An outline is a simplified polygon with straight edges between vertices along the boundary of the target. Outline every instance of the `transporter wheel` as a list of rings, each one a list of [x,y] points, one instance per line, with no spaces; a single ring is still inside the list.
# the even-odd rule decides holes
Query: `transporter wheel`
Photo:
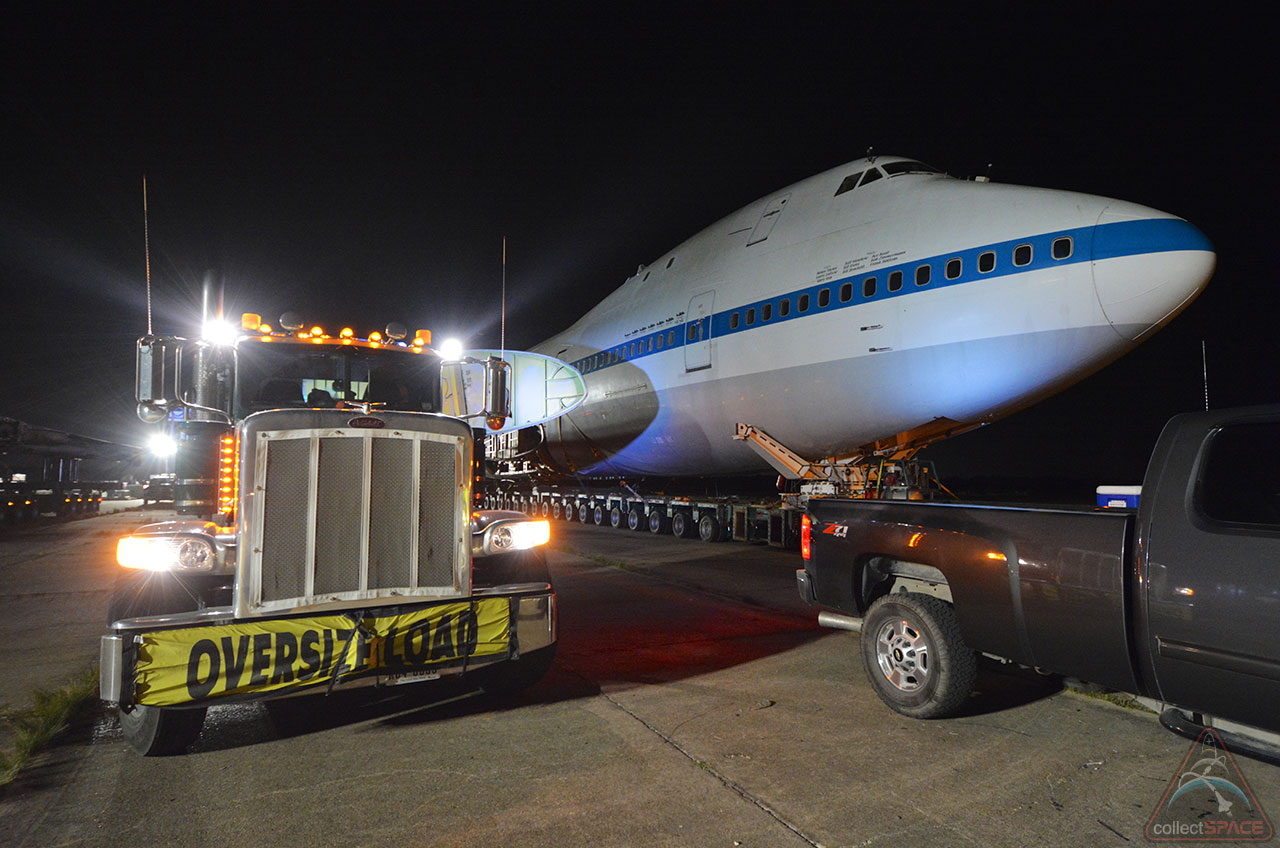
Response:
[[[552,506],[552,517],[558,520],[562,518],[562,504],[557,500]]]
[[[705,542],[718,542],[723,541],[721,526],[720,522],[715,516],[707,514],[702,516],[699,520],[697,527],[699,538]]]
[[[593,520],[596,526],[603,526],[606,520],[606,514],[603,506],[598,505],[593,508]]]
[[[481,669],[475,673],[479,686],[486,694],[500,698],[513,696],[536,684],[551,669],[556,653],[556,643],[549,646],[523,655],[519,659],[504,661],[492,667]]]
[[[626,522],[629,530],[638,531],[645,529],[647,525],[645,515],[639,507],[633,507],[627,514]]]
[[[673,535],[679,538],[692,538],[696,533],[696,526],[688,512],[678,511],[671,516],[671,530]]]
[[[622,512],[619,507],[614,507],[610,509],[609,516],[609,525],[615,529],[621,528],[623,521]]]
[[[119,709],[119,719],[125,741],[141,756],[160,756],[184,753],[200,734],[207,710],[203,708],[180,709],[138,705]]]
[[[894,710],[909,717],[925,719],[946,717],[956,712],[972,692],[976,679],[977,668],[975,654],[963,642],[954,610],[950,605],[936,598],[916,593],[886,595],[872,604],[864,621],[860,647],[865,669],[878,696]]]
[[[583,524],[587,523],[589,516],[589,510],[587,504],[581,504],[577,510],[578,521]]]
[[[665,534],[671,531],[671,521],[664,511],[654,508],[649,512],[647,520],[647,525],[650,532],[657,535]]]

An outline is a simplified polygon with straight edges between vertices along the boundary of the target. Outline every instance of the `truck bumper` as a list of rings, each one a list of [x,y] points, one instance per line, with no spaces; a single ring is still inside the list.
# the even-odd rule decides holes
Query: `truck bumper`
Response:
[[[163,675],[183,677],[190,693],[205,696],[188,698],[180,692],[156,706],[189,707],[290,696],[329,688],[395,684],[459,674],[551,647],[558,639],[557,597],[548,585],[539,584],[526,587],[504,586],[501,591],[437,603],[368,608],[314,616],[235,619],[228,610],[208,610],[180,616],[136,618],[116,622],[100,642],[99,694],[102,701],[132,705],[137,699],[140,653],[150,656],[160,650],[148,644],[166,637],[190,652],[162,672],[150,670],[151,680]],[[498,645],[487,629],[484,615],[472,631],[458,622],[459,612],[506,601],[506,627]],[[306,627],[322,628],[343,615],[378,623],[372,628],[361,626],[308,637]],[[250,685],[220,687],[213,682],[234,663],[238,663],[237,679]],[[488,649],[474,655],[459,649],[466,634],[478,637],[478,643]],[[345,650],[357,659],[354,668],[341,665]],[[333,661],[326,669],[319,661],[321,654]],[[351,649],[340,637],[356,640],[359,644]],[[449,613],[432,618],[434,612],[445,608]],[[337,681],[325,673],[336,668]]]

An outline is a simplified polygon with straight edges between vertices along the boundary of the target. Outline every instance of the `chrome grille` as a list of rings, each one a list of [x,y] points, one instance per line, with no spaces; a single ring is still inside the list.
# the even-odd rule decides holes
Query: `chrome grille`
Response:
[[[241,579],[237,581],[237,615],[248,615],[334,603],[346,606],[369,601],[387,602],[407,597],[464,595],[469,555],[468,495],[469,441],[457,433],[419,432],[389,427],[375,431],[350,428],[247,429],[242,439],[253,439],[253,450],[243,457],[242,479],[252,497],[245,518]]]

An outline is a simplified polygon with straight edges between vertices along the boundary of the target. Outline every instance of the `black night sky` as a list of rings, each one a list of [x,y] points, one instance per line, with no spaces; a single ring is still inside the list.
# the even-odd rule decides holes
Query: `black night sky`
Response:
[[[0,415],[100,438],[141,443],[132,397],[133,341],[146,330],[142,176],[148,181],[155,330],[194,333],[204,272],[221,273],[232,313],[300,311],[309,322],[373,330],[393,319],[482,346],[497,344],[503,237],[507,237],[508,346],[529,346],[568,325],[644,263],[736,208],[778,188],[874,150],[917,157],[961,177],[989,170],[994,180],[1115,196],[1179,214],[1199,226],[1218,248],[1219,269],[1205,294],[1168,328],[1133,354],[1053,400],[932,450],[944,475],[1076,476],[1114,483],[1137,482],[1162,421],[1175,412],[1204,407],[1200,342],[1206,346],[1213,406],[1277,402],[1274,276],[1266,267],[1278,185],[1272,129],[1277,77],[1264,23],[1199,4],[1194,18],[1169,5],[1143,14],[1075,4],[1055,12],[1027,4],[936,19],[898,5],[738,3],[683,4],[443,3],[404,4],[33,4],[0,20],[3,156],[0,160],[0,312],[3,328]]]

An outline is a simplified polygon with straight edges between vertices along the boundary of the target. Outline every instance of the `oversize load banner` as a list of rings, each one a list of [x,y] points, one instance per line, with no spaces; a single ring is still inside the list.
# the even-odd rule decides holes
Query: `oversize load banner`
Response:
[[[338,677],[375,672],[391,674],[423,671],[460,663],[464,657],[487,658],[507,654],[510,642],[510,606],[507,598],[485,598],[473,602],[447,603],[389,616],[365,616],[357,626],[351,617],[337,615],[310,618],[278,619],[152,632],[143,635],[136,662],[135,695],[138,704],[164,706],[310,686]]]

